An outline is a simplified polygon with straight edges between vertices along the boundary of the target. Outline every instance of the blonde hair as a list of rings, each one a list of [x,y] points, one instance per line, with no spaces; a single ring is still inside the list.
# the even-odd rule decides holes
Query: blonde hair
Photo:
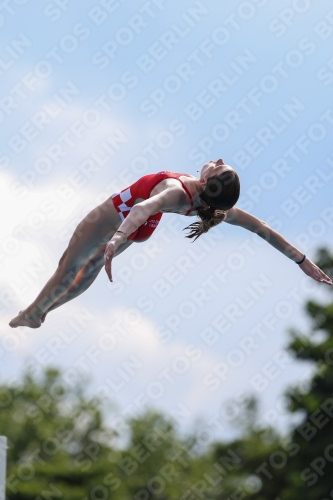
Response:
[[[203,234],[208,232],[211,228],[219,224],[224,221],[227,215],[226,211],[217,209],[210,207],[209,209],[203,210],[198,210],[198,216],[201,220],[193,223],[182,230],[188,230],[191,232],[185,237],[190,238],[194,238],[193,242],[194,241]]]

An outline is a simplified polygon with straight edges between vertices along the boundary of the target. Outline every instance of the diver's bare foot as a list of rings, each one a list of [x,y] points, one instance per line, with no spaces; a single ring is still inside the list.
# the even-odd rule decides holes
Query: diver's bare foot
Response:
[[[47,313],[45,312],[41,317],[41,323],[44,323]]]
[[[9,325],[13,328],[19,327],[20,326],[24,326],[32,328],[38,328],[41,326],[42,322],[40,318],[36,318],[36,316],[32,317],[27,311],[23,310],[21,311],[20,311],[18,315],[10,321]],[[44,319],[45,321],[45,317],[44,315]]]

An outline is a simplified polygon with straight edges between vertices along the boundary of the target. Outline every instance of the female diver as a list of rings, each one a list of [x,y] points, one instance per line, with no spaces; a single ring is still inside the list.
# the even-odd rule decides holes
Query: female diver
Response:
[[[8,323],[11,327],[26,326],[37,329],[44,321],[47,313],[73,299],[85,291],[93,282],[104,265],[110,281],[112,281],[111,265],[113,257],[118,255],[134,242],[146,241],[152,234],[164,213],[169,212],[189,216],[197,215],[200,220],[187,226],[190,231],[187,237],[195,239],[222,221],[239,226],[256,233],[274,247],[299,265],[303,272],[317,281],[332,285],[331,279],[310,260],[263,221],[248,213],[234,206],[239,198],[240,186],[238,174],[220,159],[209,162],[202,167],[199,179],[191,175],[163,171],[156,174],[146,175],[124,190],[111,196],[104,202],[90,212],[77,226],[61,259],[56,271],[33,302]]]

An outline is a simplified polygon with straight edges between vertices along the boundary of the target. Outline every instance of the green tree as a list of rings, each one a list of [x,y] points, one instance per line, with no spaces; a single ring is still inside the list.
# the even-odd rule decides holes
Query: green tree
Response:
[[[29,372],[25,373],[21,383],[0,387],[0,434],[8,437],[7,493],[8,499],[23,500],[45,498],[52,493],[52,498],[66,497],[75,500],[83,500],[88,489],[100,480],[100,470],[110,449],[109,443],[115,434],[103,425],[101,406],[96,402],[87,401],[84,397],[84,389],[86,381],[79,382],[73,387],[64,384],[59,371],[55,369],[47,369],[40,381],[35,380]]]
[[[70,386],[64,383],[64,378],[59,370],[49,367],[38,380],[29,372],[24,373],[21,383],[0,386],[0,434],[8,437],[7,496],[9,500],[46,500],[57,498],[76,500],[130,500],[134,498],[140,500],[178,500],[182,494],[186,495],[194,488],[202,488],[200,480],[210,469],[209,457],[195,451],[196,438],[180,439],[175,423],[167,417],[148,410],[140,416],[119,424],[122,442],[127,438],[127,444],[124,449],[114,446],[116,432],[105,425],[102,401],[97,398],[89,399],[85,392],[88,380],[79,380]]]
[[[123,472],[122,479],[127,485],[130,499],[147,500],[178,500],[183,497],[188,498],[193,497],[193,490],[202,488],[202,478],[211,471],[211,455],[196,452],[196,438],[192,436],[186,439],[179,436],[174,422],[165,416],[148,410],[143,416],[129,420],[130,432],[130,441],[127,449],[123,451],[121,468]]]
[[[238,500],[242,499],[255,500],[275,500],[277,496],[277,483],[281,489],[286,480],[285,471],[280,469],[274,470],[274,477],[271,472],[270,460],[280,457],[281,453],[286,454],[287,445],[274,428],[270,427],[263,428],[258,425],[258,402],[254,397],[250,397],[241,406],[239,413],[240,417],[235,419],[234,426],[240,431],[240,437],[232,442],[215,444],[213,453],[215,461],[223,462],[224,469],[220,472],[224,479],[213,493],[213,498],[217,500]],[[228,451],[233,453],[233,460],[226,461]],[[269,475],[272,480],[267,480]]]

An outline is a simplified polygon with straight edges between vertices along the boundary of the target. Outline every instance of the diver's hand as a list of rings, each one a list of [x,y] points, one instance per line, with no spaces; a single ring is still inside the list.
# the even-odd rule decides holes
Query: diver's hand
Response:
[[[332,280],[317,266],[310,259],[306,258],[305,259],[299,266],[304,273],[311,277],[315,280],[319,282],[322,282],[332,286],[333,284]]]
[[[110,281],[113,282],[112,275],[112,260],[115,255],[117,248],[117,244],[113,241],[111,240],[107,243],[104,254],[104,259],[105,269]]]

